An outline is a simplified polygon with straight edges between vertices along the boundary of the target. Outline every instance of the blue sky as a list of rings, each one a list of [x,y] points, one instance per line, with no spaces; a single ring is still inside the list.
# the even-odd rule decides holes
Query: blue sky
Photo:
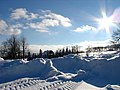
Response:
[[[20,36],[23,35],[27,38],[28,43],[34,45],[61,45],[74,44],[86,41],[103,41],[107,40],[111,38],[111,32],[110,30],[108,34],[104,28],[102,30],[98,30],[98,23],[93,19],[98,18],[102,18],[101,10],[106,10],[106,12],[107,16],[111,16],[117,8],[120,8],[120,0],[21,0],[23,1],[17,0],[0,0],[0,43],[13,34]],[[111,26],[112,30],[117,29],[112,27]]]

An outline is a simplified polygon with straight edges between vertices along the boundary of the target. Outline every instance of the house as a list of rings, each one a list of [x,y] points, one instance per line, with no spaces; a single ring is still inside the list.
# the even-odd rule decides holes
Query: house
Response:
[[[42,57],[45,58],[52,58],[54,56],[54,52],[51,50],[47,50],[43,52]]]

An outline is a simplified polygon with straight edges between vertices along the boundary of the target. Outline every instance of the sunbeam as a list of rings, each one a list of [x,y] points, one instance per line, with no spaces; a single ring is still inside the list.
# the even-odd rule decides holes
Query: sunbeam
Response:
[[[112,17],[107,17],[106,12],[104,11],[102,11],[102,18],[97,18],[96,20],[99,26],[98,25],[98,30],[100,30],[105,29],[107,33],[108,32],[109,34],[110,30],[110,27],[114,25],[114,23]]]

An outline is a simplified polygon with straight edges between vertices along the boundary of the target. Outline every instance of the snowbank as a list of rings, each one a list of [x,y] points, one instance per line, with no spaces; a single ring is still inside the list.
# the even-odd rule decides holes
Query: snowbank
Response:
[[[55,75],[60,74],[59,70],[58,72],[57,69],[52,66],[52,62],[48,60],[49,61],[47,61],[43,59],[35,59],[31,61],[30,61],[27,63],[25,63],[21,60],[16,60],[9,62],[3,64],[0,69],[0,83],[8,81],[14,80],[18,78],[27,77],[41,77],[39,78],[43,79],[54,76]]]
[[[63,72],[66,73],[72,73],[77,74],[76,76],[71,78],[70,80],[77,81],[79,82],[80,80],[84,80],[92,84],[99,86],[104,86],[108,84],[108,83],[113,84],[120,84],[120,55],[119,53],[117,53],[113,52],[115,53],[106,53],[102,55],[98,58],[94,57],[88,57],[88,60],[87,57],[83,58],[79,57],[81,56],[73,55],[69,55],[62,58],[60,58],[52,59],[53,64],[58,70]]]
[[[1,83],[13,80],[20,78],[29,77],[38,77],[45,80],[45,79],[49,81],[59,80],[63,80],[65,81],[70,80],[79,82],[82,80],[83,80],[91,84],[99,86],[105,86],[108,84],[120,84],[120,53],[105,53],[96,58],[97,57],[81,57],[78,55],[69,55],[59,58],[49,59],[45,59],[39,58],[41,59],[35,59],[28,62],[26,62],[22,60],[15,60],[9,61],[11,60],[5,61],[0,65],[0,83]]]
[[[84,59],[83,59],[80,57],[76,55],[68,55],[62,58],[58,58],[52,59],[53,65],[54,66],[59,70],[65,73],[77,73],[78,71],[79,70],[85,67],[87,66],[85,65],[89,62],[87,61]]]
[[[0,57],[0,61],[3,61],[4,59]]]
[[[87,83],[83,81],[81,81],[78,86],[75,90],[82,90],[80,89],[85,90],[106,90],[104,88],[100,88]]]

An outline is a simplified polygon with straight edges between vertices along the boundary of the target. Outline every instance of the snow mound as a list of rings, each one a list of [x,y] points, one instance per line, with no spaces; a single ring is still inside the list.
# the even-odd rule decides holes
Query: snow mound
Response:
[[[60,71],[64,73],[64,74],[67,73],[72,73],[77,75],[72,76],[74,77],[69,78],[70,80],[80,82],[78,81],[82,80],[86,81],[94,85],[100,86],[104,86],[108,84],[108,83],[111,84],[120,84],[120,77],[119,79],[120,73],[120,53],[113,52],[111,53],[107,53],[103,54],[101,58],[99,57],[100,58],[93,57],[89,58],[91,57],[86,58],[88,57],[81,57],[77,55],[70,55],[60,58],[58,58],[52,59],[53,65],[55,67]],[[62,80],[64,80],[63,78]]]
[[[52,59],[53,65],[59,70],[65,73],[77,73],[79,69],[81,69],[87,66],[84,66],[89,62],[85,60],[87,59],[84,59],[80,57],[77,55],[66,55],[68,56],[64,56],[63,58],[58,58]]]
[[[4,61],[4,59],[0,57],[0,66],[3,65]]]
[[[79,82],[83,80],[88,83],[93,85],[96,86],[104,87],[109,84],[114,85],[119,85],[120,83],[120,53],[118,52],[113,52],[111,53],[104,53],[98,57],[80,57],[79,55],[75,55],[73,54],[58,58],[50,59],[44,59],[40,58],[34,59],[30,61],[18,60],[1,60],[0,65],[0,83],[4,83],[10,81],[16,80],[16,79],[28,77],[31,78],[38,77],[42,80],[50,81],[52,82],[57,80],[68,81]],[[83,86],[85,84],[86,86],[86,83],[83,82]]]
[[[85,90],[105,90],[102,88],[100,88],[87,83],[83,81],[82,80],[79,84],[79,86],[74,90],[82,90],[80,89]]]
[[[0,57],[0,61],[3,61],[4,59]]]
[[[41,79],[45,79],[49,77],[51,77],[58,74],[59,76],[60,72],[51,64],[53,63],[49,60],[45,61],[47,60],[41,59],[35,59],[26,63],[21,60],[14,60],[10,62],[3,63],[3,64],[0,69],[0,83],[1,83],[13,80],[20,78],[27,77],[40,77]]]

